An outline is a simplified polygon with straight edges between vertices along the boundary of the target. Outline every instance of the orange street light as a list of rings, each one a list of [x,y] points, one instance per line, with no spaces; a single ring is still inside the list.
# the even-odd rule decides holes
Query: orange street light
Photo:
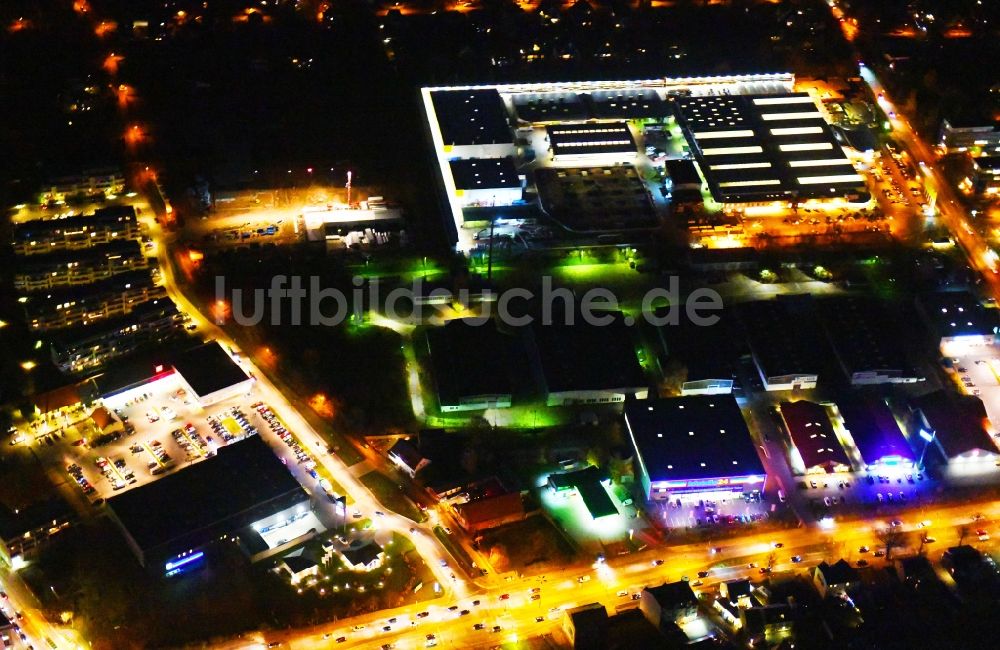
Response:
[[[114,76],[118,73],[119,64],[123,59],[124,57],[111,52],[105,59],[102,65],[102,67],[109,75]]]
[[[127,144],[132,147],[136,146],[146,139],[146,135],[141,126],[133,123],[126,131],[124,135],[124,138]]]

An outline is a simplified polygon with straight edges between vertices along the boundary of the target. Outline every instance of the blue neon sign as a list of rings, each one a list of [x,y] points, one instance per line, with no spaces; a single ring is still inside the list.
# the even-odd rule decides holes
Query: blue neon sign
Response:
[[[201,559],[204,557],[204,552],[200,551],[191,555],[175,561],[167,562],[165,566],[165,569],[169,576],[177,572],[178,569],[191,563]]]

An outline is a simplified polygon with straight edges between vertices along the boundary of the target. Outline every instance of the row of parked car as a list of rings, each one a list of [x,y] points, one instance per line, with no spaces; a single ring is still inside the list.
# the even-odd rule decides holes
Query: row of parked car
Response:
[[[106,479],[111,483],[113,490],[120,490],[126,488],[126,481],[130,484],[137,483],[133,473],[122,458],[114,461],[114,468],[108,459],[102,456],[97,458],[95,462],[99,470]]]
[[[292,434],[288,431],[277,417],[267,405],[259,402],[253,406],[268,425],[272,432],[279,436],[290,448],[295,455],[299,464],[305,466],[305,468],[314,479],[318,479],[318,474],[315,468],[317,464],[302,447]]]
[[[215,416],[209,416],[208,421],[214,433],[228,444],[248,436],[257,435],[257,430],[249,422],[241,410],[237,407],[233,407],[222,414]],[[222,421],[228,417],[231,417],[238,424],[242,431],[242,433],[235,435],[226,428]]]
[[[187,453],[189,457],[194,457],[200,454],[207,455],[213,455],[208,449],[207,441],[198,434],[195,425],[188,423],[181,429],[175,429],[171,434],[177,444]]]
[[[148,463],[148,467],[152,475],[161,474],[169,468],[172,464],[172,457],[166,451],[162,444],[159,441],[155,440],[150,443],[149,448],[155,458]]]
[[[83,475],[83,472],[81,467],[74,462],[67,467],[68,472],[82,489],[85,495],[90,496],[96,493],[96,490]]]

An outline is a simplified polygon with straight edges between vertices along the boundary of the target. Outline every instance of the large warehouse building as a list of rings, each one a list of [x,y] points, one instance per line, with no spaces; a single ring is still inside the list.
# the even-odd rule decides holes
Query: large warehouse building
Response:
[[[988,418],[983,402],[977,396],[956,394],[943,390],[938,390],[911,400],[911,436],[920,453],[920,463],[941,463],[992,468],[1000,453],[993,437],[995,430]]]
[[[806,93],[757,95],[720,95],[680,97],[677,102],[681,123],[714,199],[721,204],[746,204],[815,199],[834,199],[859,204],[868,203],[871,198],[862,176],[857,173],[838,142],[814,99]]]
[[[529,377],[527,353],[524,348],[523,333],[514,328],[510,331],[502,329],[496,318],[481,324],[472,319],[454,319],[442,326],[429,327],[426,332],[427,344],[440,409],[444,412],[510,407],[515,389]]]
[[[873,396],[854,396],[838,401],[838,410],[843,421],[843,425],[851,439],[860,457],[864,469],[882,474],[906,472],[912,471],[915,461],[914,453],[904,436],[890,408],[884,399]]]
[[[810,297],[798,295],[780,295],[773,299],[736,304],[736,314],[746,333],[752,357],[765,389],[769,391],[807,389],[816,388],[822,364],[822,340],[818,334],[819,325],[815,320]]]
[[[804,474],[851,471],[851,465],[846,453],[834,430],[826,408],[821,404],[804,400],[792,402],[781,402],[780,413],[785,427],[791,439],[790,462],[793,471],[799,474]]]
[[[968,291],[941,291],[924,294],[917,298],[916,303],[918,312],[938,344],[943,355],[956,356],[967,353],[972,349],[995,344],[1000,330],[1000,320],[995,309],[987,309],[976,295]]]
[[[242,368],[237,365],[218,342],[213,341],[198,346],[180,354],[173,359],[172,365],[187,386],[191,394],[195,396],[201,406],[205,407],[237,395],[249,392],[253,381]]]
[[[479,244],[475,236],[492,218],[541,218],[531,200],[535,171],[554,167],[563,170],[575,166],[602,169],[601,175],[609,175],[615,166],[631,169],[648,161],[639,145],[647,122],[665,123],[673,117],[676,99],[691,96],[710,99],[734,96],[786,96],[793,88],[794,76],[788,73],[603,81],[565,81],[472,86],[426,87],[421,89],[423,112],[439,171],[443,197],[450,209],[449,227],[460,251],[469,252]],[[787,180],[798,185],[823,187],[832,183],[838,194],[853,170],[829,138],[829,132],[815,105],[806,106],[792,102],[788,111],[784,102],[768,106],[765,115],[788,112],[784,120],[772,123],[776,133],[762,127],[753,145],[762,146],[758,141],[770,137],[782,156],[809,161],[839,159]],[[519,174],[525,174],[525,200],[520,200],[509,167],[503,172],[467,176],[474,160],[499,168],[497,161],[510,158]],[[588,223],[586,228],[570,228],[569,236],[597,230],[637,229],[636,220],[619,218],[598,224]],[[807,111],[820,119],[803,126],[801,113]],[[638,190],[644,196],[652,193],[652,185],[640,183]],[[633,187],[618,188],[624,198]],[[557,226],[567,227],[565,220],[556,219]],[[779,147],[788,145],[798,147],[785,151]],[[799,193],[812,196],[820,190]],[[583,179],[588,186],[594,177]]]
[[[889,312],[884,304],[876,298],[853,296],[839,296],[815,301],[817,314],[841,369],[853,386],[889,383],[916,383],[922,379],[908,361],[900,341],[902,341],[895,316]]]
[[[742,413],[734,397],[722,395],[702,395],[633,402],[625,407],[625,422],[636,451],[637,467],[647,500],[662,500],[675,498],[696,499],[711,495],[755,493],[763,490],[766,474]]]
[[[648,395],[649,383],[638,360],[633,334],[622,312],[607,312],[599,317],[612,319],[605,325],[585,322],[581,315],[575,315],[571,324],[557,316],[552,324],[544,325],[537,321],[531,329],[549,406],[624,402],[628,398],[645,399]]]
[[[204,546],[249,526],[264,529],[305,513],[310,509],[309,496],[259,436],[252,436],[243,441],[219,448],[217,455],[156,481],[128,491],[108,500],[109,511],[139,562],[148,569],[171,574],[204,559]]]

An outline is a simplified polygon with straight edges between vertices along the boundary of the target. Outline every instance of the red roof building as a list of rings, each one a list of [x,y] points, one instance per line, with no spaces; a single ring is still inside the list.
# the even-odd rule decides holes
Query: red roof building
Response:
[[[793,444],[791,463],[793,468],[801,473],[809,473],[851,471],[850,462],[834,431],[825,407],[817,403],[802,400],[794,402],[782,402],[780,406],[781,416]]]
[[[524,519],[525,513],[522,499],[520,493],[514,492],[479,499],[460,504],[455,506],[456,518],[460,525],[469,532],[476,532]]]

